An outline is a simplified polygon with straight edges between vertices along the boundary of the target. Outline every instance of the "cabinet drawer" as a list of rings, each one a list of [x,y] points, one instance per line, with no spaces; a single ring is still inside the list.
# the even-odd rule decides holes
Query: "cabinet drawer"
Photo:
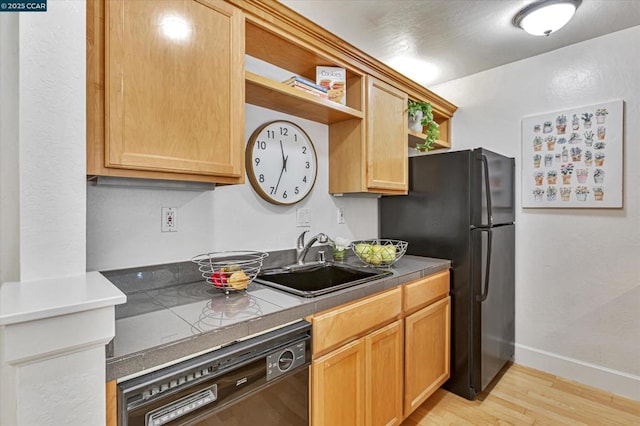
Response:
[[[313,353],[317,354],[352,339],[360,336],[364,333],[396,318],[400,318],[402,307],[401,288],[399,287],[340,307],[313,317]]]
[[[404,285],[404,300],[403,307],[405,313],[409,313],[419,308],[427,305],[447,295],[450,289],[450,276],[448,270],[413,281]]]

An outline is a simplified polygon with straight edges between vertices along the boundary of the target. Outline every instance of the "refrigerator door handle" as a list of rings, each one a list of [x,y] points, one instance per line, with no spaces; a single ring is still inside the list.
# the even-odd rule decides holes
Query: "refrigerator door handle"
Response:
[[[480,161],[483,163],[484,173],[485,189],[485,193],[487,209],[488,226],[493,227],[492,205],[491,198],[491,191],[489,177],[489,167],[487,157],[483,154],[481,154],[478,159]]]
[[[487,246],[486,257],[485,274],[483,290],[482,294],[476,296],[476,300],[479,302],[483,302],[487,299],[489,292],[490,268],[491,263],[492,243],[492,238],[493,234],[491,229],[481,229],[480,232],[487,232]]]

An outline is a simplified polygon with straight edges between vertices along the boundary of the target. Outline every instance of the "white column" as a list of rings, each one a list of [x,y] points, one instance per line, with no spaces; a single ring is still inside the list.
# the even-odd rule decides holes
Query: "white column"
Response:
[[[43,280],[24,283],[10,282],[0,284],[0,424],[16,426],[48,425],[73,426],[100,425],[105,423],[105,346],[115,334],[114,305],[125,302],[125,296],[97,271],[73,277]]]
[[[19,103],[18,30],[18,14],[0,13],[0,281],[20,280],[19,264],[19,169],[18,108]]]
[[[22,426],[43,425],[83,426],[105,424],[105,345],[115,334],[114,305],[125,302],[125,296],[97,272],[86,274],[86,2],[75,0],[48,0],[48,12],[0,13],[0,249],[0,425]]]
[[[70,276],[84,273],[86,265],[86,1],[68,0],[48,1],[48,12],[19,13],[19,138],[20,278],[22,282],[52,277]]]

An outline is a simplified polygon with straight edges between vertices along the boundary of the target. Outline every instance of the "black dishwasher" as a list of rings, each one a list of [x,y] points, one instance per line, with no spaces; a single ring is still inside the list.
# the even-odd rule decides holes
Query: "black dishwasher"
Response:
[[[309,366],[311,358],[311,323],[300,321],[284,327],[222,348],[118,384],[119,426],[154,426],[273,425],[309,425],[308,393],[309,381]]]

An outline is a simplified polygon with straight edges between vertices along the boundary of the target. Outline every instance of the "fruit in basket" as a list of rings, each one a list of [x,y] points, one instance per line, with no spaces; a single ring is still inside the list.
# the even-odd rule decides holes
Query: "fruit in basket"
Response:
[[[245,289],[248,286],[250,278],[241,270],[232,273],[227,280],[227,284],[234,289],[239,290]]]
[[[370,256],[372,251],[372,247],[371,244],[365,243],[359,243],[354,246],[354,252],[363,259],[365,260]]]
[[[212,284],[216,287],[220,288],[224,288],[227,281],[227,279],[226,275],[224,271],[217,271],[212,274],[211,279]]]
[[[231,275],[234,272],[240,271],[242,270],[238,265],[234,264],[230,264],[226,265],[220,269],[223,273],[227,273],[227,275]]]
[[[393,244],[389,244],[382,247],[380,251],[380,256],[382,261],[387,264],[392,263],[396,258],[397,252],[396,248]]]
[[[372,246],[371,252],[370,256],[366,259],[365,259],[369,264],[374,265],[380,265],[382,262],[382,252],[384,248],[384,246],[377,244]]]

